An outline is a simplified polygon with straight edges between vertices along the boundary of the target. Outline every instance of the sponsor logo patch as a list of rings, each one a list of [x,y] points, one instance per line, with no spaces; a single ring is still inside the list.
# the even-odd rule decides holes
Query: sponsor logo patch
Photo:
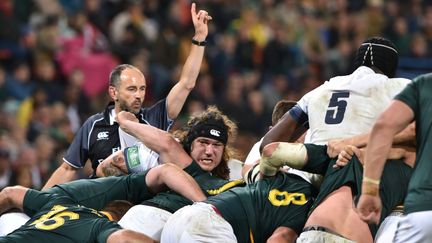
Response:
[[[220,137],[220,131],[213,129],[211,129],[210,132],[210,134],[216,137]]]
[[[102,131],[104,132],[99,132],[97,136],[97,140],[99,141],[100,140],[108,140],[109,136],[109,132],[107,131]]]

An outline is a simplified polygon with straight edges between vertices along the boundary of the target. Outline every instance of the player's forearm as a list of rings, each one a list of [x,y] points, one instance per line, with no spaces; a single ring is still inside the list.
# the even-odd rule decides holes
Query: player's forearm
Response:
[[[307,130],[295,120],[294,120],[290,114],[286,113],[278,123],[271,129],[266,133],[264,137],[260,147],[261,152],[265,146],[273,142],[293,142],[301,136]]]
[[[21,186],[16,186],[12,187],[7,187],[3,189],[0,193],[0,215],[9,210],[13,208],[16,208],[22,210],[23,206],[23,204],[24,196],[28,189]]]
[[[358,148],[361,148],[366,146],[368,142],[370,133],[365,133],[367,134],[361,134],[353,137],[349,139],[348,140],[349,144],[354,146]]]
[[[374,179],[379,179],[381,176],[383,168],[394,139],[395,135],[405,129],[414,119],[414,114],[410,107],[400,101],[396,100],[391,103],[391,104],[380,116],[374,125],[371,132],[367,146],[365,164],[364,176]]]
[[[405,144],[414,145],[415,141],[415,123],[413,123],[405,129],[395,135],[393,139],[393,144],[396,145],[401,145]],[[365,133],[367,134],[363,134],[355,136],[346,140],[347,143],[351,145],[355,146],[359,148],[366,147],[368,143],[369,139],[370,133]]]
[[[152,126],[135,122],[134,121],[126,120],[121,125],[124,130],[128,133],[137,138],[141,141],[150,149],[159,153],[164,149],[165,143],[164,139],[167,139],[167,136],[171,136],[167,132]]]
[[[375,180],[379,180],[382,174],[383,168],[388,155],[392,145],[392,140],[395,132],[390,127],[386,127],[384,123],[377,123],[373,128],[367,145],[364,166],[364,176]]]
[[[162,174],[161,172],[161,179],[166,186],[192,201],[202,201],[206,199],[206,197],[203,193],[201,189],[194,179],[188,174],[178,167],[178,166],[170,164],[165,164],[166,168]]]
[[[76,169],[74,168],[64,168],[66,167],[63,163],[51,176],[42,189],[43,190],[50,188],[57,184],[60,184],[68,182],[74,180],[76,177]]]
[[[12,208],[12,202],[8,194],[10,193],[8,193],[9,187],[5,188],[0,192],[0,215]]]
[[[278,171],[281,166],[287,165],[293,168],[298,169],[302,169],[306,165],[308,161],[307,150],[304,144],[288,143],[278,142],[280,143],[272,143],[266,146],[263,150],[261,159],[260,164],[260,171],[263,175],[268,176],[272,176]]]
[[[191,43],[191,47],[190,52],[186,60],[182,70],[180,78],[179,83],[181,83],[186,89],[191,90],[195,87],[196,81],[197,78],[200,71],[201,65],[203,60],[205,48],[204,46],[199,46],[192,44]],[[194,39],[200,41],[204,41],[206,37],[194,37]]]
[[[394,136],[393,143],[395,145],[405,145],[411,147],[415,147],[416,142],[415,123],[416,122],[412,122],[410,125],[403,130]]]
[[[167,103],[168,117],[171,119],[176,119],[182,108],[189,94],[196,84],[196,82],[200,69],[204,54],[204,47],[195,45],[192,44],[190,53],[183,67],[180,78],[179,82],[175,85],[169,93],[167,97]]]

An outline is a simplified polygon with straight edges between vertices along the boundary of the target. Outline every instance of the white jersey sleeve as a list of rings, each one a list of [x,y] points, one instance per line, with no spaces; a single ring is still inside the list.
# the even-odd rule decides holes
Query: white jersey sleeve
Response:
[[[244,164],[247,165],[252,165],[258,160],[261,158],[261,154],[260,153],[259,148],[262,142],[263,138],[262,138],[257,142],[255,143],[249,152],[245,160]]]
[[[136,145],[128,147],[124,149],[125,162],[129,173],[133,173],[142,172],[158,165],[159,163],[159,154],[151,150],[142,143],[137,143]]]

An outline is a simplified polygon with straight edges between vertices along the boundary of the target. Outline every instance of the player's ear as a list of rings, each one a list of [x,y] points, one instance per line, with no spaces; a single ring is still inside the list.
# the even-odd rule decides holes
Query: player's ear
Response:
[[[117,94],[118,96],[117,88],[114,86],[109,86],[108,91],[108,92],[110,96],[114,101],[118,101]]]

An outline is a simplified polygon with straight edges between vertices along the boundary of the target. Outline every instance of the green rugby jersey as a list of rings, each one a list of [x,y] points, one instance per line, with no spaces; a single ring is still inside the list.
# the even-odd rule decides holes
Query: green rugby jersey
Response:
[[[105,242],[108,236],[115,231],[121,228],[116,222],[109,221],[107,217],[99,212],[107,203],[113,200],[129,200],[132,202],[139,202],[154,195],[149,191],[145,182],[145,176],[147,172],[138,174],[133,174],[126,176],[79,180],[57,186],[45,191],[40,191],[29,189],[24,198],[24,212],[32,218],[27,223],[7,236],[5,237],[0,237],[0,242]]]
[[[296,175],[283,173],[278,173],[274,177],[261,180],[255,183],[240,187],[233,188],[218,195],[208,198],[207,202],[217,207],[224,219],[228,221],[232,227],[237,238],[238,242],[265,242],[273,233],[275,229],[281,226],[289,227],[300,234],[306,220],[308,210],[312,204],[313,198],[315,191],[312,185]]]
[[[432,74],[429,73],[416,78],[399,94],[394,98],[403,102],[409,106],[415,114],[416,128],[417,155],[414,170],[408,189],[408,194],[405,200],[404,209],[406,213],[410,213],[428,210],[432,210],[432,191],[429,189],[432,188],[432,179],[431,175],[432,171],[432,91]]]
[[[110,221],[107,217],[96,210],[78,205],[67,196],[61,196],[57,194],[49,194],[33,190],[29,190],[25,197],[27,202],[37,205],[44,205],[26,224],[5,237],[0,237],[0,242],[30,242],[34,243],[59,242],[105,242],[110,234],[122,228],[115,222]]]
[[[309,214],[331,193],[344,185],[350,186],[356,201],[361,191],[363,176],[363,167],[355,154],[345,167],[332,168],[338,158],[332,159],[328,157],[326,146],[309,144],[307,146],[309,160],[308,165],[313,168],[322,167],[327,167],[324,179],[320,187],[319,192]],[[385,165],[380,185],[380,195],[382,203],[382,210],[380,222],[382,222],[389,213],[397,206],[402,204],[406,195],[409,181],[412,173],[412,168],[407,165],[401,160],[388,160]],[[374,224],[369,225],[372,236],[375,236],[378,226]]]
[[[207,196],[211,196],[216,195],[226,190],[235,186],[243,185],[245,184],[243,180],[239,180],[231,181],[225,180],[213,175],[209,172],[202,170],[196,162],[192,160],[192,164],[185,168],[185,171],[191,175],[206,195]],[[148,205],[152,205],[166,210],[172,213],[185,206],[193,203],[189,200],[173,191],[168,191],[166,192],[158,193],[155,197],[145,201],[141,204]]]

